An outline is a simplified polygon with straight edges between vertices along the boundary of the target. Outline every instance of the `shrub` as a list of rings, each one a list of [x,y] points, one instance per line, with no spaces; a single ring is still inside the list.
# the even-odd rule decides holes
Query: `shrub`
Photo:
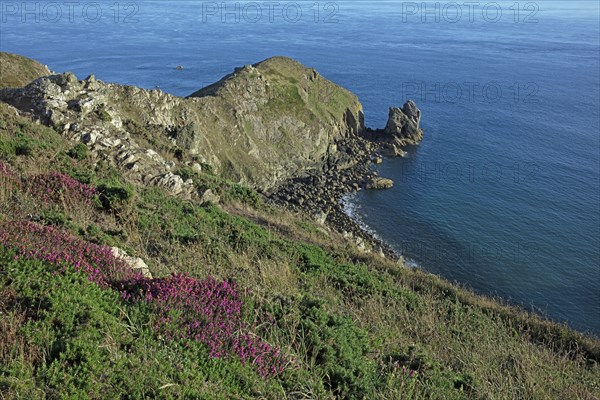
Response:
[[[133,197],[133,189],[131,185],[116,183],[118,182],[102,183],[98,187],[100,201],[105,210],[115,210],[122,206]]]
[[[358,328],[348,318],[330,315],[322,308],[323,302],[305,296],[300,303],[301,321],[300,325],[305,336],[304,340],[307,347],[307,353],[314,361],[317,367],[326,378],[326,382],[330,389],[340,398],[364,398],[376,390],[377,380],[375,364],[366,357],[369,347],[366,332]]]
[[[15,155],[18,156],[31,156],[33,152],[33,150],[30,144],[24,141],[21,141],[15,145]]]
[[[70,149],[67,153],[68,156],[73,159],[78,160],[83,160],[87,158],[88,154],[88,149],[86,145],[82,143],[78,143]]]

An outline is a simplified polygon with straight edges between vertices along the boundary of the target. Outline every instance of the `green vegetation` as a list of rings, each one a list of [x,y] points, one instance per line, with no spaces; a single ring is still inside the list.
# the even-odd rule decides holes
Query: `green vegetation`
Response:
[[[256,328],[254,335],[282,351],[288,361],[283,373],[265,380],[252,364],[243,364],[237,357],[211,358],[207,347],[194,340],[168,340],[154,327],[159,314],[146,303],[125,301],[117,290],[97,286],[71,264],[60,270],[48,262],[16,257],[15,248],[0,246],[0,392],[2,398],[114,398],[295,399],[299,398],[400,399],[543,399],[550,398],[585,399],[600,398],[600,345],[597,340],[449,284],[439,278],[374,255],[363,254],[337,234],[316,225],[309,219],[264,204],[254,190],[230,183],[204,169],[202,173],[179,164],[179,174],[221,195],[222,205],[202,204],[170,196],[159,189],[133,185],[112,167],[92,158],[80,145],[74,146],[54,131],[18,116],[5,104],[0,104],[0,161],[14,172],[0,171],[0,221],[30,221],[58,228],[89,242],[119,247],[145,260],[155,277],[167,277],[173,273],[186,273],[197,278],[212,276],[221,281],[234,280],[240,288],[250,289],[244,300],[244,320]],[[65,174],[99,190],[93,201],[64,201],[55,195],[44,201],[22,182],[34,182],[28,178],[52,172]],[[24,143],[29,151],[16,150]]]
[[[0,89],[7,88],[21,87],[26,85],[30,82],[40,77],[50,75],[50,71],[44,66],[28,58],[14,54],[4,52],[0,52]]]

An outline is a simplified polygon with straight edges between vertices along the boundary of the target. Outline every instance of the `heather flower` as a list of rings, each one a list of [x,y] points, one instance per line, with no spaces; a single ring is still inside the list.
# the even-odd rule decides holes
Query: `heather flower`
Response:
[[[210,356],[214,358],[223,358],[236,355],[243,363],[251,363],[255,365],[260,375],[266,378],[282,372],[285,364],[285,359],[279,350],[264,342],[252,333],[251,329],[242,319],[243,298],[237,289],[235,282],[229,281],[219,282],[211,277],[201,280],[182,274],[176,274],[164,279],[153,279],[141,278],[123,292],[123,298],[133,301],[144,301],[154,305],[157,313],[156,328],[167,338],[174,339],[193,340],[205,344],[208,348]]]
[[[29,193],[45,203],[59,203],[67,199],[81,203],[89,203],[98,193],[97,189],[88,185],[82,183],[65,174],[59,173],[51,173],[38,175],[24,179],[23,184],[27,189]]]
[[[15,177],[15,175],[10,166],[1,161],[0,162],[0,175],[2,175],[8,177]]]
[[[242,319],[243,299],[234,281],[220,282],[211,277],[201,280],[182,274],[177,274],[161,279],[150,279],[134,271],[123,261],[115,257],[109,247],[90,243],[53,227],[42,226],[26,221],[0,221],[0,245],[15,251],[17,257],[46,261],[56,266],[59,272],[67,265],[73,266],[76,270],[86,274],[89,280],[100,286],[119,290],[124,301],[145,302],[152,306],[156,313],[155,329],[169,339],[191,340],[199,342],[207,346],[210,356],[214,358],[237,357],[244,363],[252,363],[262,377],[267,378],[281,373],[285,365],[285,359],[278,349],[271,346],[253,334],[252,328]]]
[[[26,221],[0,221],[0,245],[16,251],[18,257],[29,259],[43,260],[63,269],[65,265],[72,265],[79,271],[85,273],[92,282],[107,288],[111,283],[133,278],[137,275],[131,269],[125,262],[114,257],[109,247],[97,245],[78,238],[65,232],[49,226],[42,226]]]
[[[15,189],[19,188],[20,184],[20,181],[16,175],[11,169],[10,166],[0,161],[0,200],[3,200],[13,193]]]

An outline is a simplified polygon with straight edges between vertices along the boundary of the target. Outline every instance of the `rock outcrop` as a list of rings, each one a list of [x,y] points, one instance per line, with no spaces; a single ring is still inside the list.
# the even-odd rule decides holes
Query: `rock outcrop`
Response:
[[[141,258],[129,256],[125,251],[117,247],[112,247],[111,251],[114,257],[123,261],[131,267],[131,269],[142,274],[144,277],[152,279],[152,275],[146,263]]]
[[[402,108],[394,107],[390,108],[388,119],[385,129],[381,130],[371,130],[367,129],[364,133],[365,137],[380,144],[382,154],[389,157],[403,157],[407,154],[402,148],[408,145],[414,145],[419,143],[423,138],[423,132],[420,126],[421,112],[412,100],[408,100]]]
[[[402,109],[395,107],[390,108],[389,113],[388,121],[384,130],[385,135],[390,135],[397,139],[403,143],[416,143],[422,140],[423,136],[423,133],[420,127],[421,112],[413,101],[409,100],[404,105]]]
[[[317,72],[285,57],[275,57],[254,65],[239,68],[220,81],[185,98],[176,97],[157,90],[148,90],[98,81],[92,76],[80,81],[71,72],[39,78],[22,88],[0,90],[0,99],[62,132],[72,139],[83,141],[98,157],[107,159],[124,171],[129,178],[145,184],[155,184],[166,188],[175,194],[194,195],[194,188],[174,174],[175,166],[183,162],[210,166],[212,171],[235,182],[254,187],[265,192],[291,178],[316,174],[336,165],[351,166],[355,160],[346,153],[338,151],[336,143],[356,135],[364,129],[362,107],[355,95],[320,76]]]
[[[394,183],[391,179],[379,177],[373,177],[366,185],[366,189],[373,190],[380,190],[389,189],[393,187]]]

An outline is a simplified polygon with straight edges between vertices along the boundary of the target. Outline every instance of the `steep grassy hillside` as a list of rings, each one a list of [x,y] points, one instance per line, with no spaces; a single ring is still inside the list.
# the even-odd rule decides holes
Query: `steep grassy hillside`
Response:
[[[254,191],[207,172],[189,172],[189,178],[200,184],[208,184],[223,198],[220,205],[171,197],[164,189],[131,183],[108,161],[94,158],[85,145],[72,143],[54,130],[17,115],[15,109],[0,102],[0,392],[5,399],[60,398],[92,398],[317,399],[338,398],[363,399],[591,399],[600,398],[600,346],[598,341],[444,282],[438,278],[374,255],[363,254],[339,235],[305,217],[265,205]],[[117,246],[146,261],[155,279],[150,280],[130,271],[105,246]]]
[[[33,80],[43,76],[48,76],[50,72],[47,67],[37,62],[25,57],[18,55],[4,52],[0,52],[0,89],[5,88],[11,88],[24,86]]]

